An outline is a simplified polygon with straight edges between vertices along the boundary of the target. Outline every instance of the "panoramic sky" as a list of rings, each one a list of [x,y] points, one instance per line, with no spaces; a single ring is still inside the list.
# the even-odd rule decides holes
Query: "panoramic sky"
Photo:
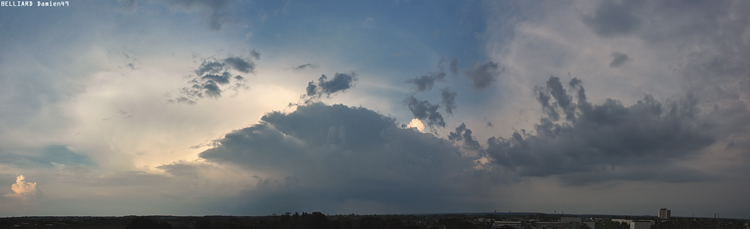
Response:
[[[750,218],[750,13],[750,1],[407,1],[295,1],[165,0],[85,1],[71,0],[63,6],[21,6],[15,1],[0,5],[0,216],[47,215],[260,215],[318,211],[329,214],[434,213],[511,211],[655,215],[661,207],[672,209],[672,215]]]

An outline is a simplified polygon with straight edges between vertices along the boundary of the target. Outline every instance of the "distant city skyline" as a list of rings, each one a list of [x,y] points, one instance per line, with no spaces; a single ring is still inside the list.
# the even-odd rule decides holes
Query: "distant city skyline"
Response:
[[[103,1],[49,1],[49,6],[4,1],[0,6],[0,216],[63,215],[261,215],[319,211],[328,214],[392,214],[512,211],[574,214],[657,215],[657,209],[668,208],[671,216],[750,218],[750,167],[750,6],[749,1],[624,1],[612,0],[548,1],[406,1],[351,2],[331,1],[135,0]]]

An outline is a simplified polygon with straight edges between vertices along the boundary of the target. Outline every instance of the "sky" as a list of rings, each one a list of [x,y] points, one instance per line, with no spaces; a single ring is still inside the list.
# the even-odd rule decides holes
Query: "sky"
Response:
[[[737,0],[697,1],[409,1],[126,0],[118,1],[70,1],[64,6],[14,6],[19,2],[5,2],[0,8],[0,216],[53,215],[262,215],[319,211],[328,214],[390,214],[512,211],[551,213],[656,215],[659,208],[669,208],[675,216],[750,218],[750,70],[750,2]]]

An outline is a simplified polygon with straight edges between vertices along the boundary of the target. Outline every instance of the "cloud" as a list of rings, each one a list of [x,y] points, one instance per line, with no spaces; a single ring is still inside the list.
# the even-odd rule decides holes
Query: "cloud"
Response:
[[[255,64],[251,61],[236,57],[229,57],[225,59],[224,58],[224,62],[236,70],[245,73],[250,73],[254,72],[255,68]]]
[[[445,123],[443,117],[438,110],[440,106],[439,104],[432,104],[426,100],[420,100],[416,99],[412,94],[404,100],[404,102],[412,113],[414,117],[422,121],[426,121],[428,125],[432,128],[436,125],[441,127],[445,127]]]
[[[263,116],[259,124],[231,132],[217,142],[217,146],[200,153],[200,157],[214,163],[237,165],[267,175],[259,175],[255,186],[247,190],[242,197],[237,197],[242,201],[240,210],[265,213],[314,209],[331,212],[361,212],[365,205],[349,209],[351,201],[364,202],[386,206],[392,212],[412,212],[425,211],[437,205],[453,205],[455,200],[473,195],[474,190],[465,182],[470,182],[467,172],[473,171],[475,158],[463,157],[456,153],[458,149],[446,140],[408,128],[399,128],[394,119],[371,110],[341,105],[325,105],[321,103],[313,103],[296,107],[296,111],[289,113],[273,112]]]
[[[410,83],[411,83],[415,85],[417,87],[417,91],[420,92],[431,90],[437,80],[443,80],[445,77],[445,73],[441,72],[437,73],[434,73],[420,76],[413,79],[410,79],[405,82]]]
[[[599,5],[594,15],[585,17],[581,20],[598,35],[604,37],[610,37],[621,36],[631,34],[637,30],[641,26],[641,22],[638,16],[634,15],[634,7],[628,4],[639,4],[641,3],[629,2],[616,3],[612,1],[605,1],[600,5]]]
[[[20,149],[15,149],[21,153],[0,152],[0,165],[10,165],[25,168],[50,168],[56,165],[75,166],[88,166],[95,165],[89,157],[72,151],[65,145],[49,145],[42,148]]]
[[[254,49],[250,51],[250,56],[254,58],[256,60],[260,60],[261,56],[261,53],[258,51]]]
[[[172,0],[171,3],[172,5],[183,9],[188,10],[193,8],[201,10],[208,15],[209,25],[212,30],[217,31],[221,30],[222,26],[227,21],[229,16],[230,2],[229,0]]]
[[[343,92],[350,88],[354,86],[354,85],[357,80],[356,73],[352,72],[347,74],[343,73],[336,73],[333,79],[329,80],[327,76],[323,75],[318,79],[318,83],[316,85],[313,80],[309,82],[306,88],[306,94],[302,95],[303,98],[306,97],[309,99],[306,101],[311,101],[319,98],[324,95],[328,97],[332,94]]]
[[[463,123],[457,127],[455,131],[449,133],[448,138],[452,141],[458,142],[462,142],[464,147],[471,150],[481,150],[481,146],[477,140],[472,135],[472,131],[466,127],[467,126]]]
[[[441,103],[444,107],[445,105],[446,112],[450,115],[452,115],[454,110],[457,108],[455,99],[457,95],[457,93],[452,91],[448,88],[444,88],[441,93],[442,101],[441,99]]]
[[[181,95],[174,99],[170,99],[167,101],[181,103],[194,104],[199,100],[203,98],[212,98],[217,99],[222,97],[222,93],[227,90],[232,90],[236,92],[241,89],[249,89],[245,82],[245,77],[238,75],[232,75],[231,71],[236,71],[242,73],[255,73],[255,64],[251,60],[244,58],[231,56],[223,59],[210,58],[203,61],[197,70],[193,71],[197,76],[190,81],[191,86],[182,88],[177,92]]]
[[[220,84],[228,84],[231,77],[231,75],[227,72],[225,72],[220,75],[208,74],[207,74],[200,78],[203,80],[204,80],[217,83]]]
[[[575,108],[571,96],[568,95],[558,77],[551,76],[547,83],[546,87],[535,87],[534,91],[543,109],[552,121],[558,121],[560,117],[558,110],[562,110],[569,121],[575,118]],[[578,86],[581,81],[575,78],[570,82],[571,86],[575,85]]]
[[[438,71],[429,73],[406,81],[408,83],[414,84],[416,86],[417,92],[421,92],[431,90],[435,84],[436,81],[443,81],[446,76],[444,69],[444,65],[446,60],[443,56],[438,63]],[[451,71],[455,70],[454,69],[454,65],[456,61],[455,57],[451,63]]]
[[[615,68],[619,67],[632,60],[628,55],[622,53],[616,52],[615,52],[611,54],[612,59],[613,58],[609,66],[613,68]]]
[[[450,70],[451,74],[456,75],[458,74],[458,62],[457,58],[453,58],[450,63]]]
[[[484,89],[490,86],[491,83],[496,80],[498,75],[504,71],[504,68],[500,68],[498,63],[490,61],[484,64],[477,65],[470,69],[468,69],[463,72],[466,77],[472,82],[472,86],[476,89]]]
[[[304,64],[293,67],[294,70],[299,70],[310,69],[314,69],[318,68],[318,66],[313,64],[307,63],[308,64]]]
[[[671,182],[692,181],[709,179],[709,176],[698,171],[679,167],[674,163],[686,158],[713,143],[715,139],[709,134],[710,127],[697,119],[696,101],[689,96],[679,101],[669,101],[661,103],[648,94],[631,106],[624,106],[618,100],[608,99],[602,104],[596,105],[588,103],[581,81],[575,78],[568,83],[577,101],[573,102],[557,78],[553,76],[547,81],[547,87],[536,88],[538,102],[543,106],[544,114],[531,132],[524,130],[515,132],[511,138],[491,137],[488,141],[489,147],[485,150],[494,160],[496,164],[521,176],[533,176],[537,177],[556,176],[568,184],[584,184],[615,180],[654,180]],[[560,119],[560,113],[565,114],[565,120]],[[461,132],[458,128],[455,137]],[[650,175],[657,172],[659,176]]]
[[[424,125],[421,120],[417,119],[412,119],[410,123],[404,127],[407,128],[415,128],[421,132],[424,130]]]
[[[41,191],[37,187],[37,182],[29,182],[25,181],[25,177],[23,175],[19,175],[16,179],[16,183],[11,186],[11,188],[14,194],[6,194],[5,196],[17,197],[21,198],[26,199],[30,197],[41,197]]]

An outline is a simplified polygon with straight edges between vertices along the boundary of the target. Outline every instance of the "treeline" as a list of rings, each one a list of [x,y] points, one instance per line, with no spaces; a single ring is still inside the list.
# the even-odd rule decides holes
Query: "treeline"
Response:
[[[378,216],[340,215],[328,217],[320,212],[306,213],[301,214],[297,213],[287,213],[283,215],[275,216],[251,217],[203,217],[197,220],[195,224],[196,229],[224,228],[235,229],[245,228],[260,229],[360,229],[435,229],[443,227],[447,229],[459,228],[463,229],[486,228],[485,226],[472,224],[469,220],[457,217],[443,217],[435,219],[420,218],[415,216],[406,216],[398,215]]]
[[[207,229],[219,228],[226,229],[343,229],[437,229],[441,228],[450,229],[487,229],[488,225],[473,224],[471,219],[467,217],[453,216],[424,216],[402,215],[343,215],[327,216],[319,212],[307,213],[288,213],[281,215],[250,217],[220,216],[190,217],[189,221],[184,218],[178,219],[160,219],[156,217],[136,217],[127,225],[126,229],[136,228],[147,229],[179,229],[184,228]]]

